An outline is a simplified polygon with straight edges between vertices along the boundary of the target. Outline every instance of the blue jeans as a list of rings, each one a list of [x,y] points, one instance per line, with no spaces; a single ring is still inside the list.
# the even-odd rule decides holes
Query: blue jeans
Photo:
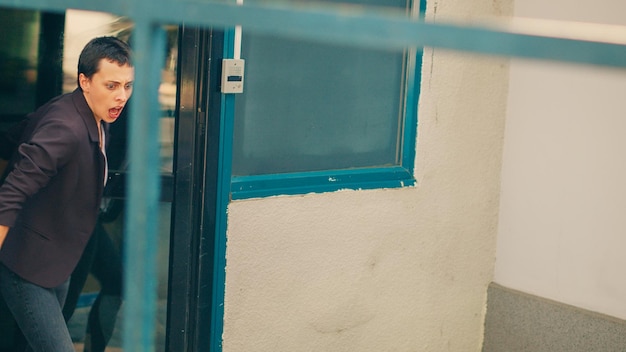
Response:
[[[0,263],[0,291],[20,328],[25,336],[29,346],[25,351],[44,352],[71,352],[75,351],[69,332],[62,313],[62,308],[67,292],[69,280],[57,287],[50,289],[39,286],[24,280]]]

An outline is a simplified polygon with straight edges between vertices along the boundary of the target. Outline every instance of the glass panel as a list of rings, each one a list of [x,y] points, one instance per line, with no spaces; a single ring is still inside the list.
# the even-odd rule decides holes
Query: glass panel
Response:
[[[235,129],[233,151],[233,175],[238,176],[398,165],[400,156],[403,110],[403,91],[405,83],[405,53],[332,45],[267,36],[248,32],[244,28],[242,42],[242,56],[246,61],[244,93],[235,97]],[[408,6],[406,1],[395,1],[395,6],[404,9]],[[389,1],[368,1],[368,4],[378,3],[390,6]]]
[[[33,11],[0,8],[0,30],[3,34],[0,39],[0,128],[5,128],[35,109],[35,93],[37,74],[40,16],[39,12]]]

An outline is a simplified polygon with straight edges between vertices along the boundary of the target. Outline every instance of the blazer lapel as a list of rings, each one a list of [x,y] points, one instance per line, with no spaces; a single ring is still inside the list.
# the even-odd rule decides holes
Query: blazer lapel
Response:
[[[77,88],[73,91],[72,96],[73,101],[76,108],[83,120],[88,131],[89,136],[92,148],[95,156],[95,160],[98,160],[98,193],[98,197],[102,197],[104,186],[104,180],[106,169],[106,159],[99,146],[99,142],[100,138],[97,124],[92,111],[89,107],[81,90]]]

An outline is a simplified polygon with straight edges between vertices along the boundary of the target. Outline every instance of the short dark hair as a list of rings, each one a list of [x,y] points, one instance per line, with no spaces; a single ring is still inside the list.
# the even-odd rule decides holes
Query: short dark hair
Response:
[[[86,44],[79,57],[78,64],[78,75],[77,79],[79,90],[80,88],[79,78],[81,73],[90,79],[94,74],[98,72],[100,60],[105,59],[116,63],[121,66],[128,65],[132,66],[131,51],[130,46],[125,42],[115,37],[107,36],[94,38]]]

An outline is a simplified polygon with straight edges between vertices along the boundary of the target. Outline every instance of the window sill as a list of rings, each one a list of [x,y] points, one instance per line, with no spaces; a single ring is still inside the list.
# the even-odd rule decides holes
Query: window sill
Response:
[[[231,199],[235,200],[282,195],[293,195],[300,194],[330,192],[345,189],[357,190],[362,189],[395,188],[412,186],[416,183],[410,172],[404,167],[395,167],[339,170],[268,175],[250,176],[233,176],[231,182]]]

